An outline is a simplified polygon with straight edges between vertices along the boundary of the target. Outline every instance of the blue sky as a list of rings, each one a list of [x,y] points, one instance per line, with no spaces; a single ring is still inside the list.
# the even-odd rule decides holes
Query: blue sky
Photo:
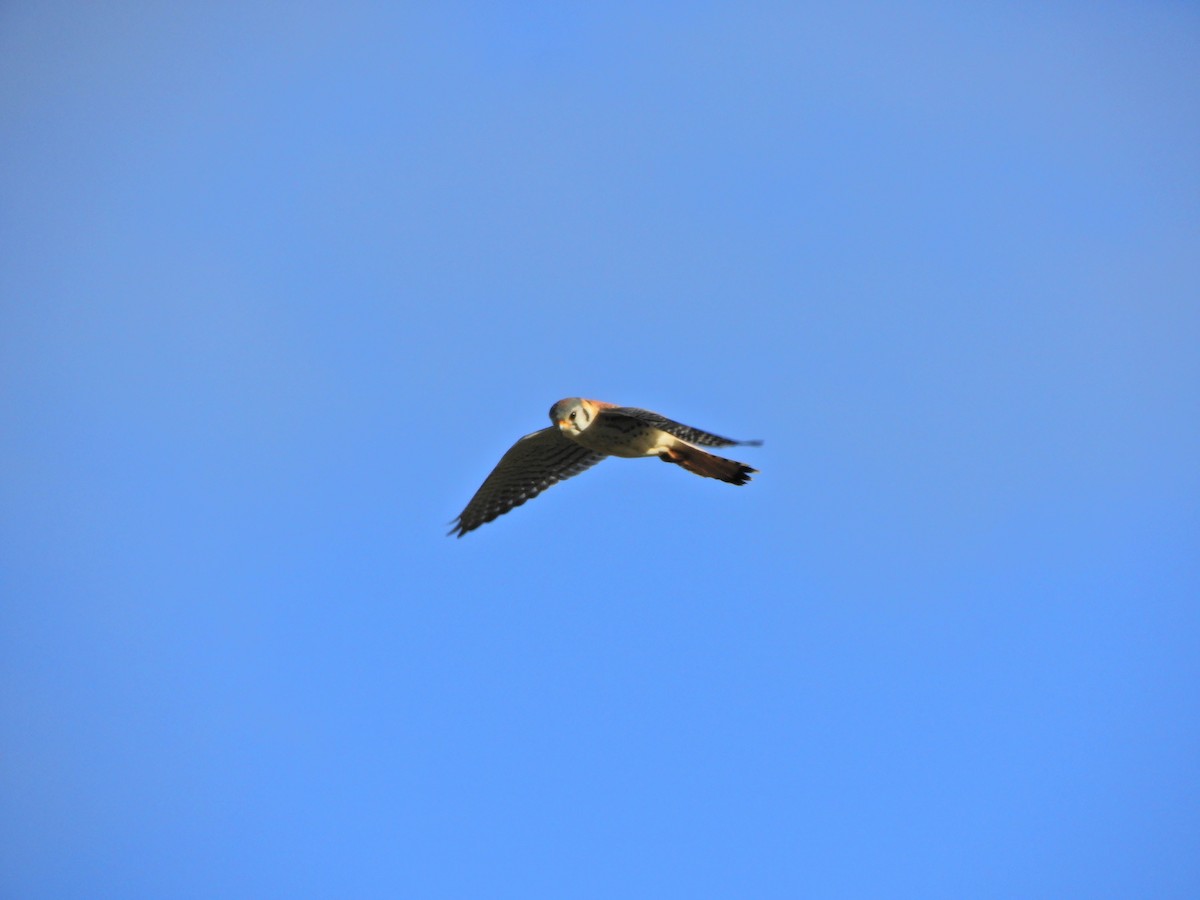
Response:
[[[1184,897],[1200,890],[1200,307],[1200,15],[1183,3],[652,4],[45,4],[8,4],[0,14],[0,471],[0,889],[10,898],[399,896]],[[459,541],[446,528],[514,439],[545,425],[552,402],[575,394],[654,409],[693,425],[766,443],[737,455],[763,472],[741,489],[650,461],[609,461]]]

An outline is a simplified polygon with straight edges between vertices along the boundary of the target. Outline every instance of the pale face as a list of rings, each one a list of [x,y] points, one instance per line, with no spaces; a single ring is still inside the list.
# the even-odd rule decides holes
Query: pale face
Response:
[[[550,412],[550,418],[565,433],[569,435],[581,433],[591,422],[593,413],[586,401],[579,398],[567,398],[556,403]]]

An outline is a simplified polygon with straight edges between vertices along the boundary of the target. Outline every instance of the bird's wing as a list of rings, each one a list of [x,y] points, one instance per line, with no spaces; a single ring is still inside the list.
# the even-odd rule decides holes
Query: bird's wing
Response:
[[[578,474],[602,460],[606,455],[589,450],[566,437],[557,426],[553,425],[521,438],[508,450],[455,521],[450,533],[460,537],[531,499],[552,485]]]
[[[757,446],[762,444],[762,440],[735,440],[710,433],[676,422],[649,410],[629,407],[617,407],[603,410],[601,415],[621,415],[636,419],[693,444],[719,447],[741,445]]]

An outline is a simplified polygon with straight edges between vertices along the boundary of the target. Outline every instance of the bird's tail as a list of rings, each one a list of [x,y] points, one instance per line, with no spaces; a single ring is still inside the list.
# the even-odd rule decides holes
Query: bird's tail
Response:
[[[712,478],[735,485],[745,485],[750,479],[750,475],[759,471],[742,463],[711,454],[689,444],[678,442],[672,447],[664,450],[658,455],[663,461],[676,464],[689,471],[700,476]]]

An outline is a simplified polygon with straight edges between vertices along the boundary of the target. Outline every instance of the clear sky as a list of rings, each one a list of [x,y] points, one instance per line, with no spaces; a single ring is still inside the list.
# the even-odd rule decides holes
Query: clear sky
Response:
[[[5,3],[0,14],[0,891],[6,898],[263,897],[1197,897],[1200,876],[1200,11],[1183,2],[1051,3]],[[514,439],[546,425],[551,403],[575,395],[649,408],[702,428],[766,443],[734,453],[762,473],[739,489],[651,461],[611,460],[458,541],[445,531]]]

